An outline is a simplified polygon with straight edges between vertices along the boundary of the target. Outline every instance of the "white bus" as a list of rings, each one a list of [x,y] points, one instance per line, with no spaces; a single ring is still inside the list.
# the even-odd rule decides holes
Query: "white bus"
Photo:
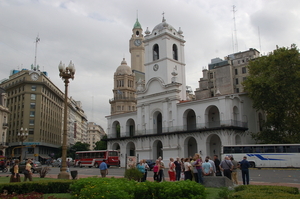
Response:
[[[223,161],[225,156],[231,156],[238,162],[242,160],[244,156],[247,156],[247,160],[249,161],[251,167],[300,167],[300,144],[254,144],[250,145],[226,145],[222,146],[221,155]]]

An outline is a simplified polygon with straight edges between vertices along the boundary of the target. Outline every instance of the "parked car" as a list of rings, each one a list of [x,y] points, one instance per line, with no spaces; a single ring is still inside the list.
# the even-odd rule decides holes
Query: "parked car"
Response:
[[[150,172],[152,170],[155,164],[155,161],[153,160],[146,160],[147,165],[148,164]]]
[[[39,173],[40,172],[42,168],[42,164],[38,161],[34,161],[36,160],[32,161],[31,166],[32,166],[31,169],[32,173],[38,172],[36,173]],[[19,173],[23,173],[23,171],[24,171],[26,167],[27,161],[23,161],[19,163]]]
[[[52,167],[60,167],[61,165],[61,161],[59,160],[53,160],[52,165],[51,163]]]

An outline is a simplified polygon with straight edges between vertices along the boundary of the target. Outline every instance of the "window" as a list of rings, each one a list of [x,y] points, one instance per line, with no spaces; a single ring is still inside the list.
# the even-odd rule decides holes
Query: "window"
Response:
[[[173,58],[174,60],[178,60],[178,52],[177,45],[175,44],[173,44],[173,49],[172,50],[173,54]]]
[[[31,94],[31,100],[36,100],[36,94]]]
[[[247,73],[246,67],[242,67],[242,72],[243,74]]]
[[[29,125],[34,125],[34,120],[32,119],[29,120]]]
[[[28,133],[30,134],[28,135],[33,135],[34,133],[34,129],[33,128],[29,128]]]
[[[236,79],[235,82],[236,80],[236,85],[240,84],[239,83],[239,81],[237,77]]]
[[[210,79],[213,79],[213,73],[210,73]]]
[[[35,109],[35,103],[30,103],[30,109]]]
[[[239,88],[236,88],[236,93],[239,93]]]
[[[34,84],[31,88],[31,91],[36,91],[36,86]]]
[[[30,111],[30,117],[35,117],[35,111]]]
[[[235,75],[239,74],[238,73],[238,69],[235,69]]]
[[[153,47],[153,61],[160,59],[159,58],[159,48],[158,44],[155,44]]]

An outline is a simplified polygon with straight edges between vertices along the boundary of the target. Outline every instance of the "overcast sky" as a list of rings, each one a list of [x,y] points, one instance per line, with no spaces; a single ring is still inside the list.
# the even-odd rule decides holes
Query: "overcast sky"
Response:
[[[137,15],[144,32],[148,26],[150,31],[162,21],[162,12],[169,24],[176,29],[181,28],[186,41],[185,52],[187,83],[194,91],[198,86],[198,82],[202,74],[202,69],[207,66],[211,59],[217,57],[221,58],[234,52],[255,48],[265,54],[280,46],[289,46],[293,43],[299,45],[300,31],[300,0],[168,0],[153,0],[149,1],[141,0],[0,0],[0,80],[8,78],[11,70],[25,68],[29,69],[34,62],[35,48],[35,40],[38,34],[40,39],[37,50],[37,63],[42,71],[47,71],[50,79],[64,92],[64,82],[59,78],[58,65],[60,61],[67,65],[71,59],[76,67],[75,79],[70,82],[69,96],[81,102],[89,121],[95,122],[106,129],[107,125],[105,117],[110,114],[110,108],[109,99],[113,97],[113,76],[116,69],[124,57],[130,66],[129,41]],[[235,7],[236,31],[234,27],[233,14],[233,4]],[[235,33],[237,38],[237,46],[234,41]]]

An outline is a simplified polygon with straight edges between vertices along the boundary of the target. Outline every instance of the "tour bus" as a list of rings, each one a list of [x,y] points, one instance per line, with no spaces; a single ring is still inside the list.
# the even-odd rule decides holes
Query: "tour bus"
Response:
[[[110,166],[120,166],[119,153],[119,151],[115,150],[96,150],[94,151],[80,151],[76,152],[75,157],[75,166],[83,167],[84,166],[92,167],[93,166],[97,168],[99,167],[103,160],[106,160],[107,165]]]
[[[222,160],[227,156],[232,156],[237,162],[242,161],[245,155],[250,164],[250,167],[300,167],[300,144],[253,144],[251,145],[226,145],[222,146],[221,156]]]

